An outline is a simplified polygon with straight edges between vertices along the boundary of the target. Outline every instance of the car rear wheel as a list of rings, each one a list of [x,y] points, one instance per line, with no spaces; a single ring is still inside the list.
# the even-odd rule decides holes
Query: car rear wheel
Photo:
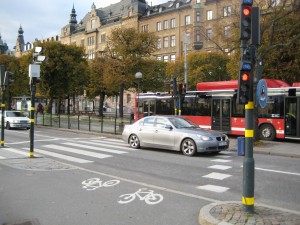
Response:
[[[182,151],[184,155],[188,156],[192,156],[196,154],[197,150],[195,142],[191,139],[186,139],[182,142],[181,147],[181,151]]]
[[[11,129],[10,124],[8,121],[6,124],[6,129],[9,130]]]
[[[129,143],[130,147],[137,149],[141,148],[140,147],[140,142],[138,137],[136,136],[138,135],[132,134],[129,138]]]

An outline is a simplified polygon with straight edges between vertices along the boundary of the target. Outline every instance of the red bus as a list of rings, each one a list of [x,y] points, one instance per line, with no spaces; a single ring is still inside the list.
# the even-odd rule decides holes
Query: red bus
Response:
[[[197,91],[188,91],[181,103],[181,116],[188,118],[197,124],[201,127],[214,130],[218,130],[229,134],[243,136],[245,129],[245,106],[237,103],[237,96],[238,80],[228,81],[207,82],[197,83]],[[300,83],[295,83],[291,86],[282,81],[278,80],[265,79],[268,87],[268,99],[265,108],[257,107],[259,135],[261,139],[266,140],[282,139],[286,138],[293,139],[300,139]],[[178,115],[178,99],[166,92],[162,93],[142,93],[137,96],[135,106],[135,121],[136,119],[155,114],[166,115]],[[139,115],[137,112],[139,107]]]

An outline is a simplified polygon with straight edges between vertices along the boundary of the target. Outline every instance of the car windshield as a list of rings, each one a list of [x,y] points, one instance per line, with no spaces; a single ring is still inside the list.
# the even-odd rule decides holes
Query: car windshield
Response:
[[[21,112],[7,112],[6,115],[8,117],[26,117],[25,113]]]
[[[184,118],[180,118],[178,117],[179,118],[173,117],[175,118],[169,118],[170,122],[177,128],[193,128],[200,127],[198,126],[191,121]]]

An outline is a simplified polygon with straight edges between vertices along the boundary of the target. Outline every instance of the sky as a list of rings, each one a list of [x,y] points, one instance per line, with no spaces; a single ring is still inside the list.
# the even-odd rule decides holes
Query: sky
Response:
[[[77,17],[76,16],[78,22],[90,11],[93,3],[95,4],[96,8],[102,8],[118,2],[121,0],[1,0],[0,9],[0,34],[3,41],[6,42],[11,51],[16,44],[19,28],[22,27],[24,34],[23,34],[25,43],[29,42],[33,42],[36,38],[40,40],[59,35],[60,37],[61,28],[69,23],[70,15],[73,5],[76,11]],[[167,2],[169,0],[148,0],[148,5],[155,5]]]

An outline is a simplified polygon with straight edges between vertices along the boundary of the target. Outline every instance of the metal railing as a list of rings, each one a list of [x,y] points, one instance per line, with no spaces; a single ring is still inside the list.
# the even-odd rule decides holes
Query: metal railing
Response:
[[[110,114],[106,114],[102,116],[98,116],[94,114],[60,114],[40,113],[36,113],[35,118],[35,125],[47,126],[61,128],[76,130],[82,130],[86,131],[103,133],[118,134],[122,134],[125,125],[133,123],[133,119],[131,115],[126,115],[122,118],[115,115]]]

